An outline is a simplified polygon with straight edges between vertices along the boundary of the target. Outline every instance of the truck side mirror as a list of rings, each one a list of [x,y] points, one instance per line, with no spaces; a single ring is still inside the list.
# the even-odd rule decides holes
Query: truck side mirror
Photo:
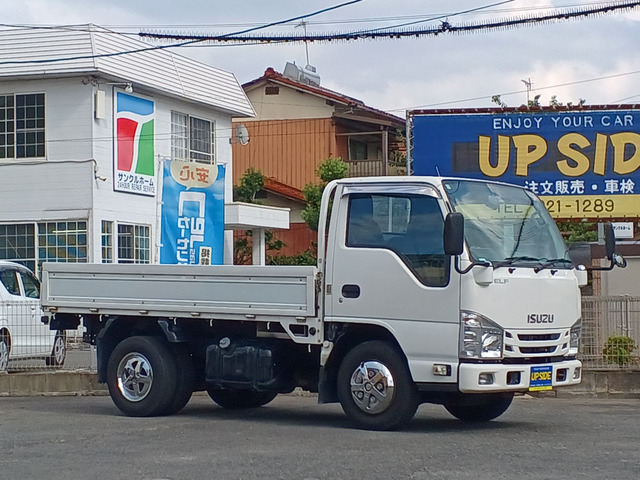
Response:
[[[612,261],[613,260],[613,256],[615,252],[615,237],[613,225],[609,222],[604,225],[604,234],[606,253],[607,258]]]
[[[605,224],[605,245],[607,258],[611,261],[612,267],[616,266],[620,268],[625,268],[627,265],[627,263],[623,256],[615,252],[615,235],[612,223],[609,222]]]
[[[464,246],[464,218],[462,214],[458,212],[451,213],[448,213],[445,220],[444,229],[444,250],[447,255],[458,255],[462,254]]]
[[[615,252],[615,236],[613,226],[610,222],[604,225],[604,235],[606,255],[610,262],[610,267],[591,267],[590,270],[597,271],[606,271],[611,270],[615,267],[624,268],[627,266],[627,262],[621,254]]]

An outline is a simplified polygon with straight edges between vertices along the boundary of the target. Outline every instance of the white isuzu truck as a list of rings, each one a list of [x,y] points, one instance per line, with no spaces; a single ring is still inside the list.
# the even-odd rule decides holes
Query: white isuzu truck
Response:
[[[319,403],[338,402],[357,427],[380,430],[399,428],[413,417],[421,402],[440,403],[454,416],[465,421],[488,421],[506,412],[515,394],[578,384],[581,380],[581,364],[577,357],[580,334],[580,286],[588,282],[585,268],[573,265],[556,225],[537,196],[522,187],[487,181],[432,177],[382,177],[338,180],[329,184],[323,194],[319,231],[317,266],[201,266],[44,263],[41,301],[55,329],[76,328],[81,321],[86,328],[85,340],[97,345],[99,382],[106,382],[115,405],[128,416],[170,415],[182,409],[195,391],[206,390],[216,404],[233,409],[258,407],[297,387],[318,393]],[[613,237],[610,233],[608,254],[613,265],[625,261],[613,251]]]

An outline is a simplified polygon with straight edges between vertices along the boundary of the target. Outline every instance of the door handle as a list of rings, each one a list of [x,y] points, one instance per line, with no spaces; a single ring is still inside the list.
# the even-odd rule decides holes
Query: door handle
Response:
[[[344,284],[341,291],[343,297],[348,298],[358,298],[360,295],[360,289],[359,285],[351,284]]]

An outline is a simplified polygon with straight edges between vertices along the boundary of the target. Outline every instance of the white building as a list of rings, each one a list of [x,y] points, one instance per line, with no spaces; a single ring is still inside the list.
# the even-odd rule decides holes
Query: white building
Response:
[[[0,259],[18,260],[33,269],[45,261],[152,263],[158,262],[159,234],[159,175],[161,159],[166,158],[226,165],[225,202],[232,200],[231,117],[254,116],[254,110],[234,75],[129,37],[90,25],[83,29],[13,29],[0,31]],[[151,131],[155,171],[147,179],[149,183],[138,193],[122,190],[114,164],[117,152],[115,110],[118,93],[149,101],[153,108]],[[229,233],[225,233],[225,264],[231,259]],[[243,228],[241,211],[235,211],[235,227]]]

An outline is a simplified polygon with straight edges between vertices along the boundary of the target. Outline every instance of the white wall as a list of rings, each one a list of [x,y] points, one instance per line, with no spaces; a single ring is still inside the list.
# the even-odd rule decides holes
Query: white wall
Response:
[[[640,276],[640,257],[625,257],[627,261],[627,267],[623,269],[617,267],[610,271],[606,271],[601,273],[602,295],[606,296],[611,295],[621,295],[640,296],[640,283],[638,280]],[[608,260],[604,260],[604,264],[609,265]]]
[[[0,222],[6,223],[24,221],[88,219],[89,223],[89,262],[99,262],[101,258],[101,220],[147,225],[151,227],[151,245],[155,247],[159,244],[158,215],[158,198],[149,196],[113,191],[114,160],[113,93],[119,89],[114,86],[83,84],[81,76],[70,78],[12,82],[0,81],[0,94],[19,93],[45,93],[45,112],[46,158],[13,161],[0,160]],[[231,131],[231,119],[229,114],[193,103],[147,91],[138,90],[132,93],[155,101],[155,150],[157,161],[158,183],[161,177],[161,159],[171,156],[171,110],[214,121],[216,126],[216,157],[219,163],[227,165],[226,194],[228,201],[232,200],[231,146],[229,142]],[[95,119],[94,106],[95,93],[98,89],[105,92],[105,115],[103,119]],[[94,179],[94,167],[100,176],[106,177],[106,182]],[[157,250],[153,250],[152,261],[158,261]]]
[[[242,122],[265,120],[300,119],[323,118],[328,118],[332,116],[335,107],[327,105],[326,99],[307,93],[303,93],[292,88],[284,86],[279,86],[279,95],[265,95],[265,85],[261,86],[248,91],[247,95],[256,110],[256,117],[252,119],[243,119]]]
[[[0,81],[0,94],[18,94],[45,93],[45,157],[14,160],[0,160],[0,222],[12,222],[67,219],[72,220],[88,218],[92,206],[94,162],[91,161],[92,143],[91,122],[85,119],[92,113],[91,92],[77,79],[54,79],[46,80]]]

